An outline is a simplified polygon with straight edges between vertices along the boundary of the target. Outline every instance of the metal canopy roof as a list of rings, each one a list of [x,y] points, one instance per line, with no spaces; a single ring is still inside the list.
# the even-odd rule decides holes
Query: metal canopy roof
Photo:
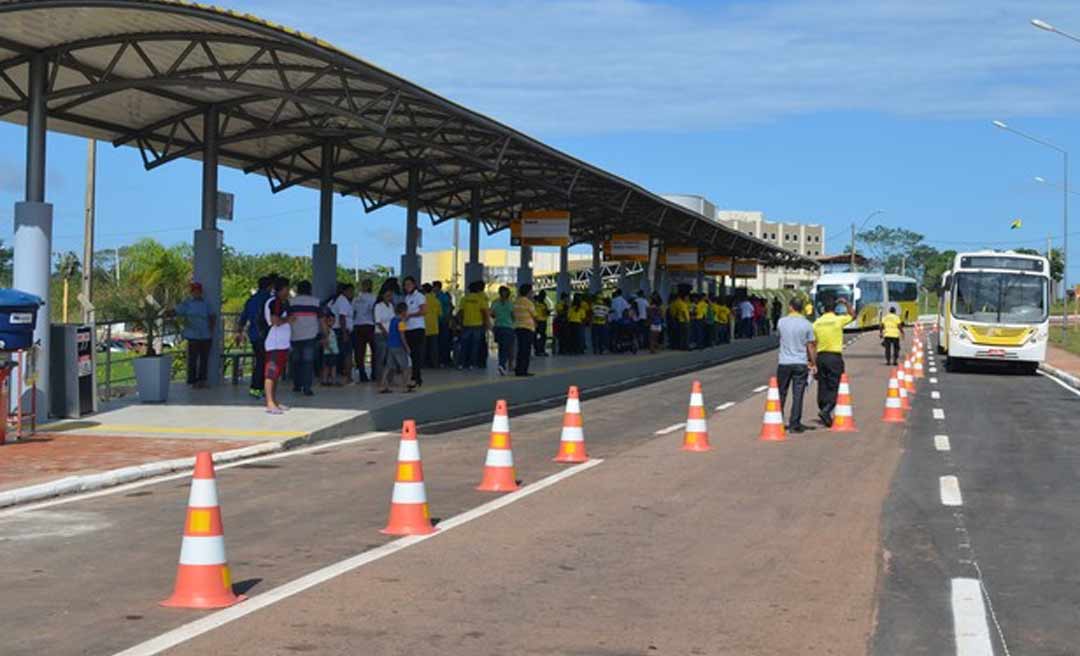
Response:
[[[814,268],[814,261],[752,237],[661,198],[635,184],[579,160],[312,37],[245,14],[204,6],[161,0],[0,0],[0,119],[24,124],[28,106],[28,71],[31,54],[43,51],[49,66],[47,101],[49,129],[139,148],[148,170],[180,158],[200,159],[203,148],[203,119],[210,105],[217,107],[220,163],[267,176],[274,193],[296,186],[320,187],[324,145],[330,145],[335,192],[360,197],[367,212],[406,201],[409,169],[417,170],[420,205],[436,223],[470,214],[474,190],[480,189],[482,215],[490,233],[502,229],[524,209],[570,209],[573,238],[577,242],[593,241],[616,232],[646,232],[671,244],[696,245],[707,253],[753,258],[772,264]]]

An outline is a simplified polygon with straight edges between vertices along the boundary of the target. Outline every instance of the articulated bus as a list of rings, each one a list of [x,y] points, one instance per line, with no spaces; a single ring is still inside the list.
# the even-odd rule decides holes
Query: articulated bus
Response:
[[[856,320],[849,324],[849,329],[854,330],[877,327],[890,305],[896,306],[903,322],[908,325],[918,318],[918,286],[914,278],[876,273],[835,273],[822,275],[814,284],[811,294],[815,311],[819,315],[833,308],[829,305],[841,299],[850,303]]]
[[[958,254],[950,270],[943,275],[938,317],[939,339],[938,350],[947,356],[946,367],[951,370],[969,360],[990,360],[1016,363],[1033,374],[1045,358],[1049,332],[1050,276],[1048,259],[1040,256],[1006,252],[985,251]]]

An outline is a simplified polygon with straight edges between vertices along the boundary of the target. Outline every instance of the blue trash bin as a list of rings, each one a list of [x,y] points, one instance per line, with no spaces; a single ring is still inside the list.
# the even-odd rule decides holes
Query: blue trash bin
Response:
[[[29,348],[33,342],[33,336],[36,325],[39,308],[44,304],[41,298],[28,293],[12,289],[0,289],[0,351],[15,351]]]

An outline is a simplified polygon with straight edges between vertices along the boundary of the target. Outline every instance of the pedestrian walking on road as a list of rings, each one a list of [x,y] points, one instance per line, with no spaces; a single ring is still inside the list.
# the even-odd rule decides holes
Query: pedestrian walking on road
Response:
[[[841,377],[845,370],[843,355],[843,328],[855,318],[849,313],[846,301],[838,300],[833,310],[825,313],[815,321],[813,325],[816,340],[819,419],[827,427],[831,427]]]
[[[815,372],[817,359],[816,338],[813,325],[802,315],[802,302],[794,298],[790,303],[790,310],[788,315],[777,322],[780,343],[777,376],[779,388],[781,410],[783,412],[789,386],[792,388],[792,406],[788,415],[787,430],[793,433],[801,433],[808,429],[802,423],[802,414],[804,394],[809,381],[809,376]]]
[[[903,322],[898,314],[896,306],[890,306],[887,313],[883,318],[880,330],[880,335],[885,351],[886,364],[894,366],[898,364],[898,359],[900,348],[900,340],[904,335],[903,326]]]

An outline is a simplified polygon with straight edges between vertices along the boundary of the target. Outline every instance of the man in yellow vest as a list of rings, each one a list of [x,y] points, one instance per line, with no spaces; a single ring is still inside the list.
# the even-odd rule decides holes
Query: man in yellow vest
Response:
[[[845,370],[843,356],[843,328],[855,318],[849,313],[847,302],[840,298],[832,310],[824,313],[813,324],[816,339],[819,419],[827,428],[832,426],[840,379]]]
[[[894,366],[898,364],[898,359],[900,348],[900,340],[904,335],[902,319],[899,317],[896,306],[890,306],[886,315],[883,317],[880,331],[880,335],[885,350],[886,364]]]

